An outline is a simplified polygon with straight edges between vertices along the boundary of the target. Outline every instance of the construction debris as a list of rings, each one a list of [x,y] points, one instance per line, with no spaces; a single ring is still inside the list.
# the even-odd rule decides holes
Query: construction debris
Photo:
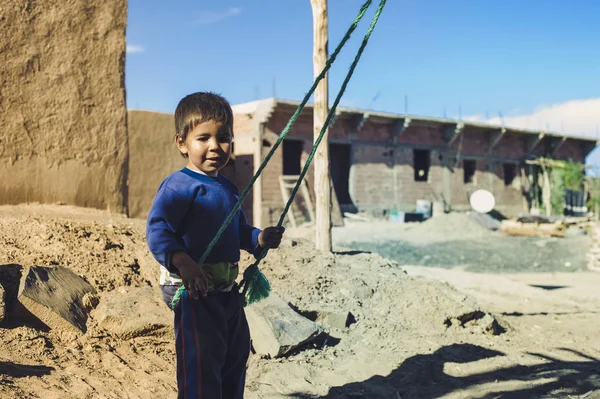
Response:
[[[95,294],[96,290],[88,283],[70,270],[64,267],[44,267],[34,266],[25,270],[19,290],[18,301],[23,308],[16,312],[16,317],[32,318],[37,322],[41,322],[51,329],[58,329],[81,333],[85,333],[87,329],[86,325],[88,317],[88,312],[81,299],[87,294]]]
[[[574,235],[574,230],[580,230],[584,232],[594,225],[589,218],[546,216],[532,215],[520,216],[515,220],[504,220],[501,224],[501,232],[506,235],[511,236],[548,237],[564,237],[567,235]]]
[[[555,223],[524,223],[512,220],[506,220],[501,223],[501,231],[504,235],[511,236],[543,237],[565,237],[565,227],[560,221]]]
[[[246,315],[250,329],[254,351],[260,355],[265,355],[273,358],[282,356],[294,349],[313,340],[320,334],[321,330],[317,324],[295,312],[288,304],[279,297],[272,293],[268,298],[246,308]]]

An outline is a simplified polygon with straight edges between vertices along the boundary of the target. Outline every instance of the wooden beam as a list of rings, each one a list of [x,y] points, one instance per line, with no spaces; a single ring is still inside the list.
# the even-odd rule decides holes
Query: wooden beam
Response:
[[[397,139],[402,136],[402,135],[410,125],[411,123],[411,118],[409,117],[404,117],[406,118],[397,119],[394,123],[392,127],[392,132],[394,144],[396,144],[397,143]]]
[[[335,113],[332,118],[329,125],[329,128],[332,128],[335,124],[338,119],[338,118],[343,112],[342,110],[336,109]]]
[[[370,116],[371,115],[367,112],[365,113],[356,115],[353,119],[353,126],[354,124],[353,131],[353,135],[356,136],[362,129],[365,123],[369,120]]]
[[[501,129],[493,131],[490,135],[489,137],[488,154],[492,154],[493,150],[498,144],[504,136],[506,133],[506,129],[507,128],[503,127]]]
[[[567,136],[563,136],[563,137],[559,139],[557,143],[555,144],[551,150],[550,155],[551,158],[555,157],[557,153],[560,148],[565,142],[567,140]]]
[[[444,136],[447,146],[450,147],[460,136],[463,133],[464,129],[464,124],[463,122],[459,122],[451,126],[446,126],[444,129]]]
[[[322,143],[316,152],[314,174],[316,221],[315,225],[316,235],[315,245],[318,250],[330,252],[332,248],[331,231],[331,192],[329,158],[329,147],[328,132],[326,132]],[[313,14],[313,69],[315,78],[324,69],[328,56],[328,17],[327,0],[310,0]],[[327,74],[324,79],[320,81],[314,94],[313,126],[315,139],[319,134],[327,118],[328,110],[328,79]]]
[[[527,140],[527,146],[526,151],[528,154],[533,153],[545,136],[545,132],[540,132],[536,137],[532,137]]]

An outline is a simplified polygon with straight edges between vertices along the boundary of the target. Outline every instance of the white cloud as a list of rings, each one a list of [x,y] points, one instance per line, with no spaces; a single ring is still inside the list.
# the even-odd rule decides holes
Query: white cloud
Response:
[[[126,53],[130,54],[135,53],[141,53],[145,51],[144,47],[137,45],[127,45],[126,48]]]
[[[590,98],[592,99],[572,100],[562,103],[546,106],[540,106],[533,112],[529,114],[513,115],[504,117],[504,124],[509,127],[546,131],[561,133],[564,131],[565,135],[570,135],[600,138],[598,129],[600,129],[600,98]],[[496,117],[488,119],[481,115],[474,115],[464,118],[467,121],[471,121],[484,122],[497,125],[501,125],[502,121],[500,117]]]
[[[238,7],[231,7],[224,11],[204,11],[199,14],[196,22],[202,25],[206,25],[213,24],[234,16],[241,14],[242,9]]]

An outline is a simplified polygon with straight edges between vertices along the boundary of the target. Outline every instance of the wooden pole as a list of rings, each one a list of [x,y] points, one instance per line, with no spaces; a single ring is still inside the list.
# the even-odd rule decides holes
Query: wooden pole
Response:
[[[315,177],[314,182],[316,205],[316,249],[331,252],[332,247],[331,232],[331,191],[329,161],[329,149],[328,132],[326,132],[315,156],[314,163],[314,171]],[[313,65],[315,78],[322,71],[326,64],[328,56],[328,21],[327,0],[310,0],[313,14]],[[318,136],[325,122],[328,112],[328,75],[320,82],[314,94],[313,124],[314,128],[314,139]]]

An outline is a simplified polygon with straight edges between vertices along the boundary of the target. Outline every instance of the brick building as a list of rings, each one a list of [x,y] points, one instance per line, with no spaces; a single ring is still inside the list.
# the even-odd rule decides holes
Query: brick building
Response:
[[[465,209],[469,207],[468,198],[474,190],[481,188],[491,191],[496,198],[497,210],[507,215],[513,215],[528,208],[522,188],[529,170],[524,160],[542,156],[582,162],[598,143],[595,139],[560,135],[555,133],[524,130],[447,119],[339,108],[329,134],[331,173],[336,199],[342,211],[362,211],[382,215],[392,210],[413,211],[417,200],[444,201],[454,209]],[[234,158],[232,168],[237,185],[243,188],[295,111],[299,102],[271,98],[234,106],[235,120]],[[275,223],[283,207],[280,175],[298,175],[313,143],[312,107],[308,104],[287,137],[264,170],[245,206],[248,215],[258,226]],[[306,183],[311,186],[312,177],[310,172]]]

